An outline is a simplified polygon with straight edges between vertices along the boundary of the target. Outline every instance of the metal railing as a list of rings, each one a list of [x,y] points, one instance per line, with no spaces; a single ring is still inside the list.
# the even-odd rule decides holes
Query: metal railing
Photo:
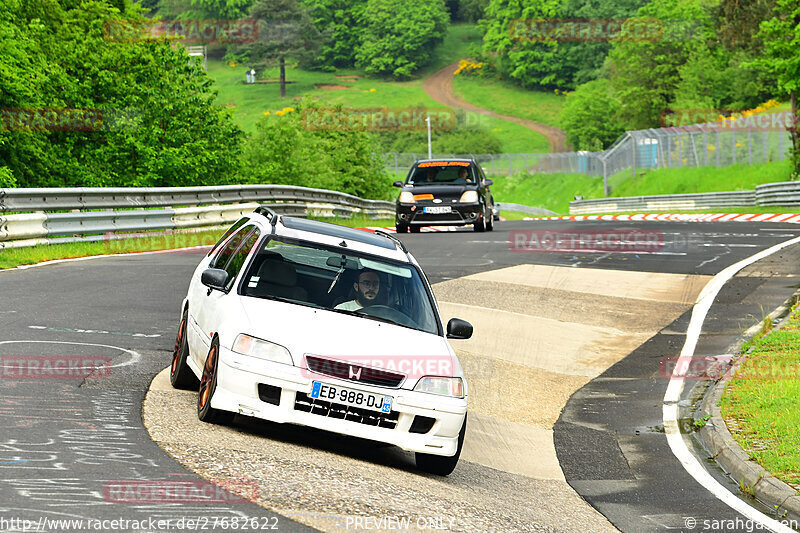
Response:
[[[653,212],[662,211],[677,211],[769,206],[800,207],[800,182],[780,182],[757,186],[754,190],[688,194],[608,198],[576,201],[570,202],[570,214],[580,215],[587,214],[639,211]]]
[[[339,217],[348,218],[360,213],[370,218],[394,218],[393,202],[368,200],[335,191],[280,185],[241,186],[166,188],[100,188],[0,189],[0,248],[21,247],[51,243],[97,241],[113,237],[112,233],[220,227],[231,223],[260,205],[266,206],[281,214],[300,216]]]

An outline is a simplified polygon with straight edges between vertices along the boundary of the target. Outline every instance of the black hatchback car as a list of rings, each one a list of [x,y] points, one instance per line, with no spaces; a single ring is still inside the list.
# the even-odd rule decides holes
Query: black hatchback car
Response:
[[[402,188],[396,204],[396,228],[398,233],[418,232],[422,226],[447,225],[472,225],[476,232],[492,231],[494,219],[493,215],[494,201],[489,188],[493,183],[491,179],[487,179],[479,165],[472,159],[437,159],[417,161],[411,168],[405,182],[395,181],[394,186]]]

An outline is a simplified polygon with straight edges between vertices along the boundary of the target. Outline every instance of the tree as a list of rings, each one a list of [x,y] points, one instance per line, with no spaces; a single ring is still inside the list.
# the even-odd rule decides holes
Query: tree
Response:
[[[567,133],[567,141],[578,150],[586,150],[599,151],[611,145],[625,130],[617,116],[620,108],[620,104],[613,92],[608,80],[602,79],[592,81],[580,86],[576,91],[569,93],[561,117],[561,125]]]
[[[116,42],[103,34],[107,23],[120,20],[121,13],[103,0],[76,0],[58,3],[48,0],[6,0],[0,7],[0,36],[5,48],[0,60],[0,109],[22,109],[31,117],[44,110],[59,110],[63,118],[75,110],[87,110],[101,120],[93,120],[91,127],[69,126],[62,130],[50,128],[30,128],[20,124],[0,129],[0,166],[7,182],[10,175],[21,187],[202,185],[228,182],[236,169],[242,134],[227,111],[217,106],[208,76],[196,61],[191,61],[182,47],[173,47],[170,42]]]
[[[303,3],[307,8],[315,26],[322,36],[315,60],[315,66],[329,70],[340,68],[353,67],[355,63],[355,55],[361,40],[362,29],[358,23],[368,0],[304,0]]]
[[[711,18],[703,0],[655,0],[638,11],[639,18],[660,20],[666,30],[661,38],[649,40],[622,40],[615,43],[608,57],[612,87],[620,100],[620,119],[627,129],[644,129],[658,126],[660,117],[674,101],[676,92],[681,80],[681,67],[689,61],[693,51],[714,40],[714,31]]]
[[[772,18],[761,23],[759,35],[764,43],[764,57],[757,61],[776,75],[778,89],[790,97],[793,121],[788,129],[792,140],[792,153],[794,169],[793,174],[794,179],[800,178],[800,132],[798,128],[798,91],[800,87],[800,56],[797,52],[800,48],[800,4],[795,0],[777,0]]]
[[[495,59],[497,68],[501,75],[509,77],[524,87],[563,87],[567,82],[566,72],[557,55],[558,43],[553,40],[545,41],[534,41],[526,31],[528,21],[547,19],[557,19],[561,12],[561,2],[557,0],[492,0],[486,9],[485,20],[480,22],[484,31],[484,52]]]
[[[280,68],[280,94],[282,98],[286,96],[286,86],[285,63],[286,58],[293,58],[302,61],[309,61],[314,57],[320,36],[306,8],[296,0],[258,0],[250,9],[250,16],[258,21],[258,36],[255,42],[243,47],[249,54],[251,59],[264,65],[271,61],[277,60]]]
[[[362,30],[361,41],[356,53],[356,65],[369,74],[386,75],[401,79],[408,78],[418,69],[430,61],[435,46],[442,42],[446,33],[449,16],[442,0],[368,0],[366,5],[359,18],[359,25]]]
[[[247,183],[263,183],[284,184],[331,189],[367,198],[385,199],[391,183],[384,170],[382,161],[375,156],[376,148],[374,136],[365,131],[309,128],[306,123],[307,114],[321,110],[316,104],[307,99],[298,105],[294,111],[264,117],[259,121],[255,135],[248,142],[244,151],[242,171],[242,179]]]
[[[244,15],[252,5],[255,0],[191,0],[191,5],[201,10],[210,17],[221,19],[231,19],[238,18]]]

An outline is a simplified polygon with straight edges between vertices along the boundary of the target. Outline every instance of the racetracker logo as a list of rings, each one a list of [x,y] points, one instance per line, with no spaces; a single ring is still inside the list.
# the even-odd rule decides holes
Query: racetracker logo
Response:
[[[796,362],[775,360],[774,358],[750,357],[744,360],[739,364],[734,362],[734,356],[726,354],[715,356],[674,357],[663,357],[660,362],[660,376],[666,379],[701,380],[718,380],[724,377],[733,377],[741,381],[761,381],[768,382],[784,380],[800,380],[800,364]]]
[[[7,356],[0,356],[0,374],[3,379],[97,379],[110,377],[112,365],[110,357],[102,356]]]
[[[199,231],[176,232],[168,230],[162,234],[146,233],[106,233],[103,242],[106,253],[114,254],[137,253],[151,251],[162,251],[179,250],[175,253],[198,254],[206,254],[208,246],[213,246],[220,236],[215,232]]]
[[[248,503],[259,498],[259,490],[258,485],[250,481],[231,481],[218,484],[206,481],[133,480],[128,481],[109,481],[104,484],[103,491],[105,502],[116,504],[229,504]]]
[[[509,25],[509,33],[512,40],[520,42],[600,42],[623,41],[646,41],[653,42],[663,40],[665,33],[665,27],[662,21],[652,18],[631,18],[629,19],[514,19]]]
[[[518,230],[510,232],[509,248],[513,252],[579,253],[634,253],[639,254],[660,252],[665,248],[664,236],[660,231],[632,230],[620,230],[608,231],[598,230],[576,231],[541,230]]]
[[[104,36],[107,41],[129,43],[173,39],[189,43],[248,43],[253,42],[258,38],[259,26],[255,19],[223,20],[214,19],[194,20],[173,20],[153,21],[145,19],[138,21],[120,19],[107,22],[104,28]]]
[[[797,126],[797,119],[790,110],[772,113],[757,113],[751,110],[741,111],[726,109],[718,109],[687,108],[683,109],[668,109],[661,113],[660,120],[661,126],[665,128],[702,124],[707,132],[754,131],[762,131],[783,132],[790,131]]]
[[[457,116],[454,110],[446,109],[406,108],[322,108],[320,109],[307,109],[302,112],[302,119],[304,127],[309,130],[340,131],[418,131],[427,130],[427,119],[430,118],[431,131],[449,131],[455,128],[457,121]]]
[[[100,109],[78,108],[5,108],[0,110],[0,131],[119,131],[138,127],[141,113],[135,109]]]

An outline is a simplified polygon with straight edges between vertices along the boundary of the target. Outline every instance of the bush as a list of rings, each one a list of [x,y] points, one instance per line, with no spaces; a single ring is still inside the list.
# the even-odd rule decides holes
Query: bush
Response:
[[[569,93],[561,117],[561,125],[566,132],[568,142],[574,146],[576,150],[588,150],[597,151],[609,146],[626,130],[617,118],[620,105],[612,90],[608,80],[602,79],[589,82],[579,87],[576,91]]]
[[[391,181],[384,171],[383,162],[374,155],[377,147],[373,136],[363,131],[335,131],[306,129],[302,112],[318,109],[310,100],[306,100],[296,108],[287,108],[278,115],[264,116],[258,124],[256,132],[246,144],[243,157],[242,182],[247,183],[282,184],[329,189],[352,194],[363,198],[384,199]]]
[[[397,78],[410,78],[413,72],[430,61],[432,53],[436,46],[444,40],[449,19],[443,0],[369,0],[360,16],[359,25],[363,30],[361,42],[356,52],[356,66],[365,70],[367,74],[388,75]]]

